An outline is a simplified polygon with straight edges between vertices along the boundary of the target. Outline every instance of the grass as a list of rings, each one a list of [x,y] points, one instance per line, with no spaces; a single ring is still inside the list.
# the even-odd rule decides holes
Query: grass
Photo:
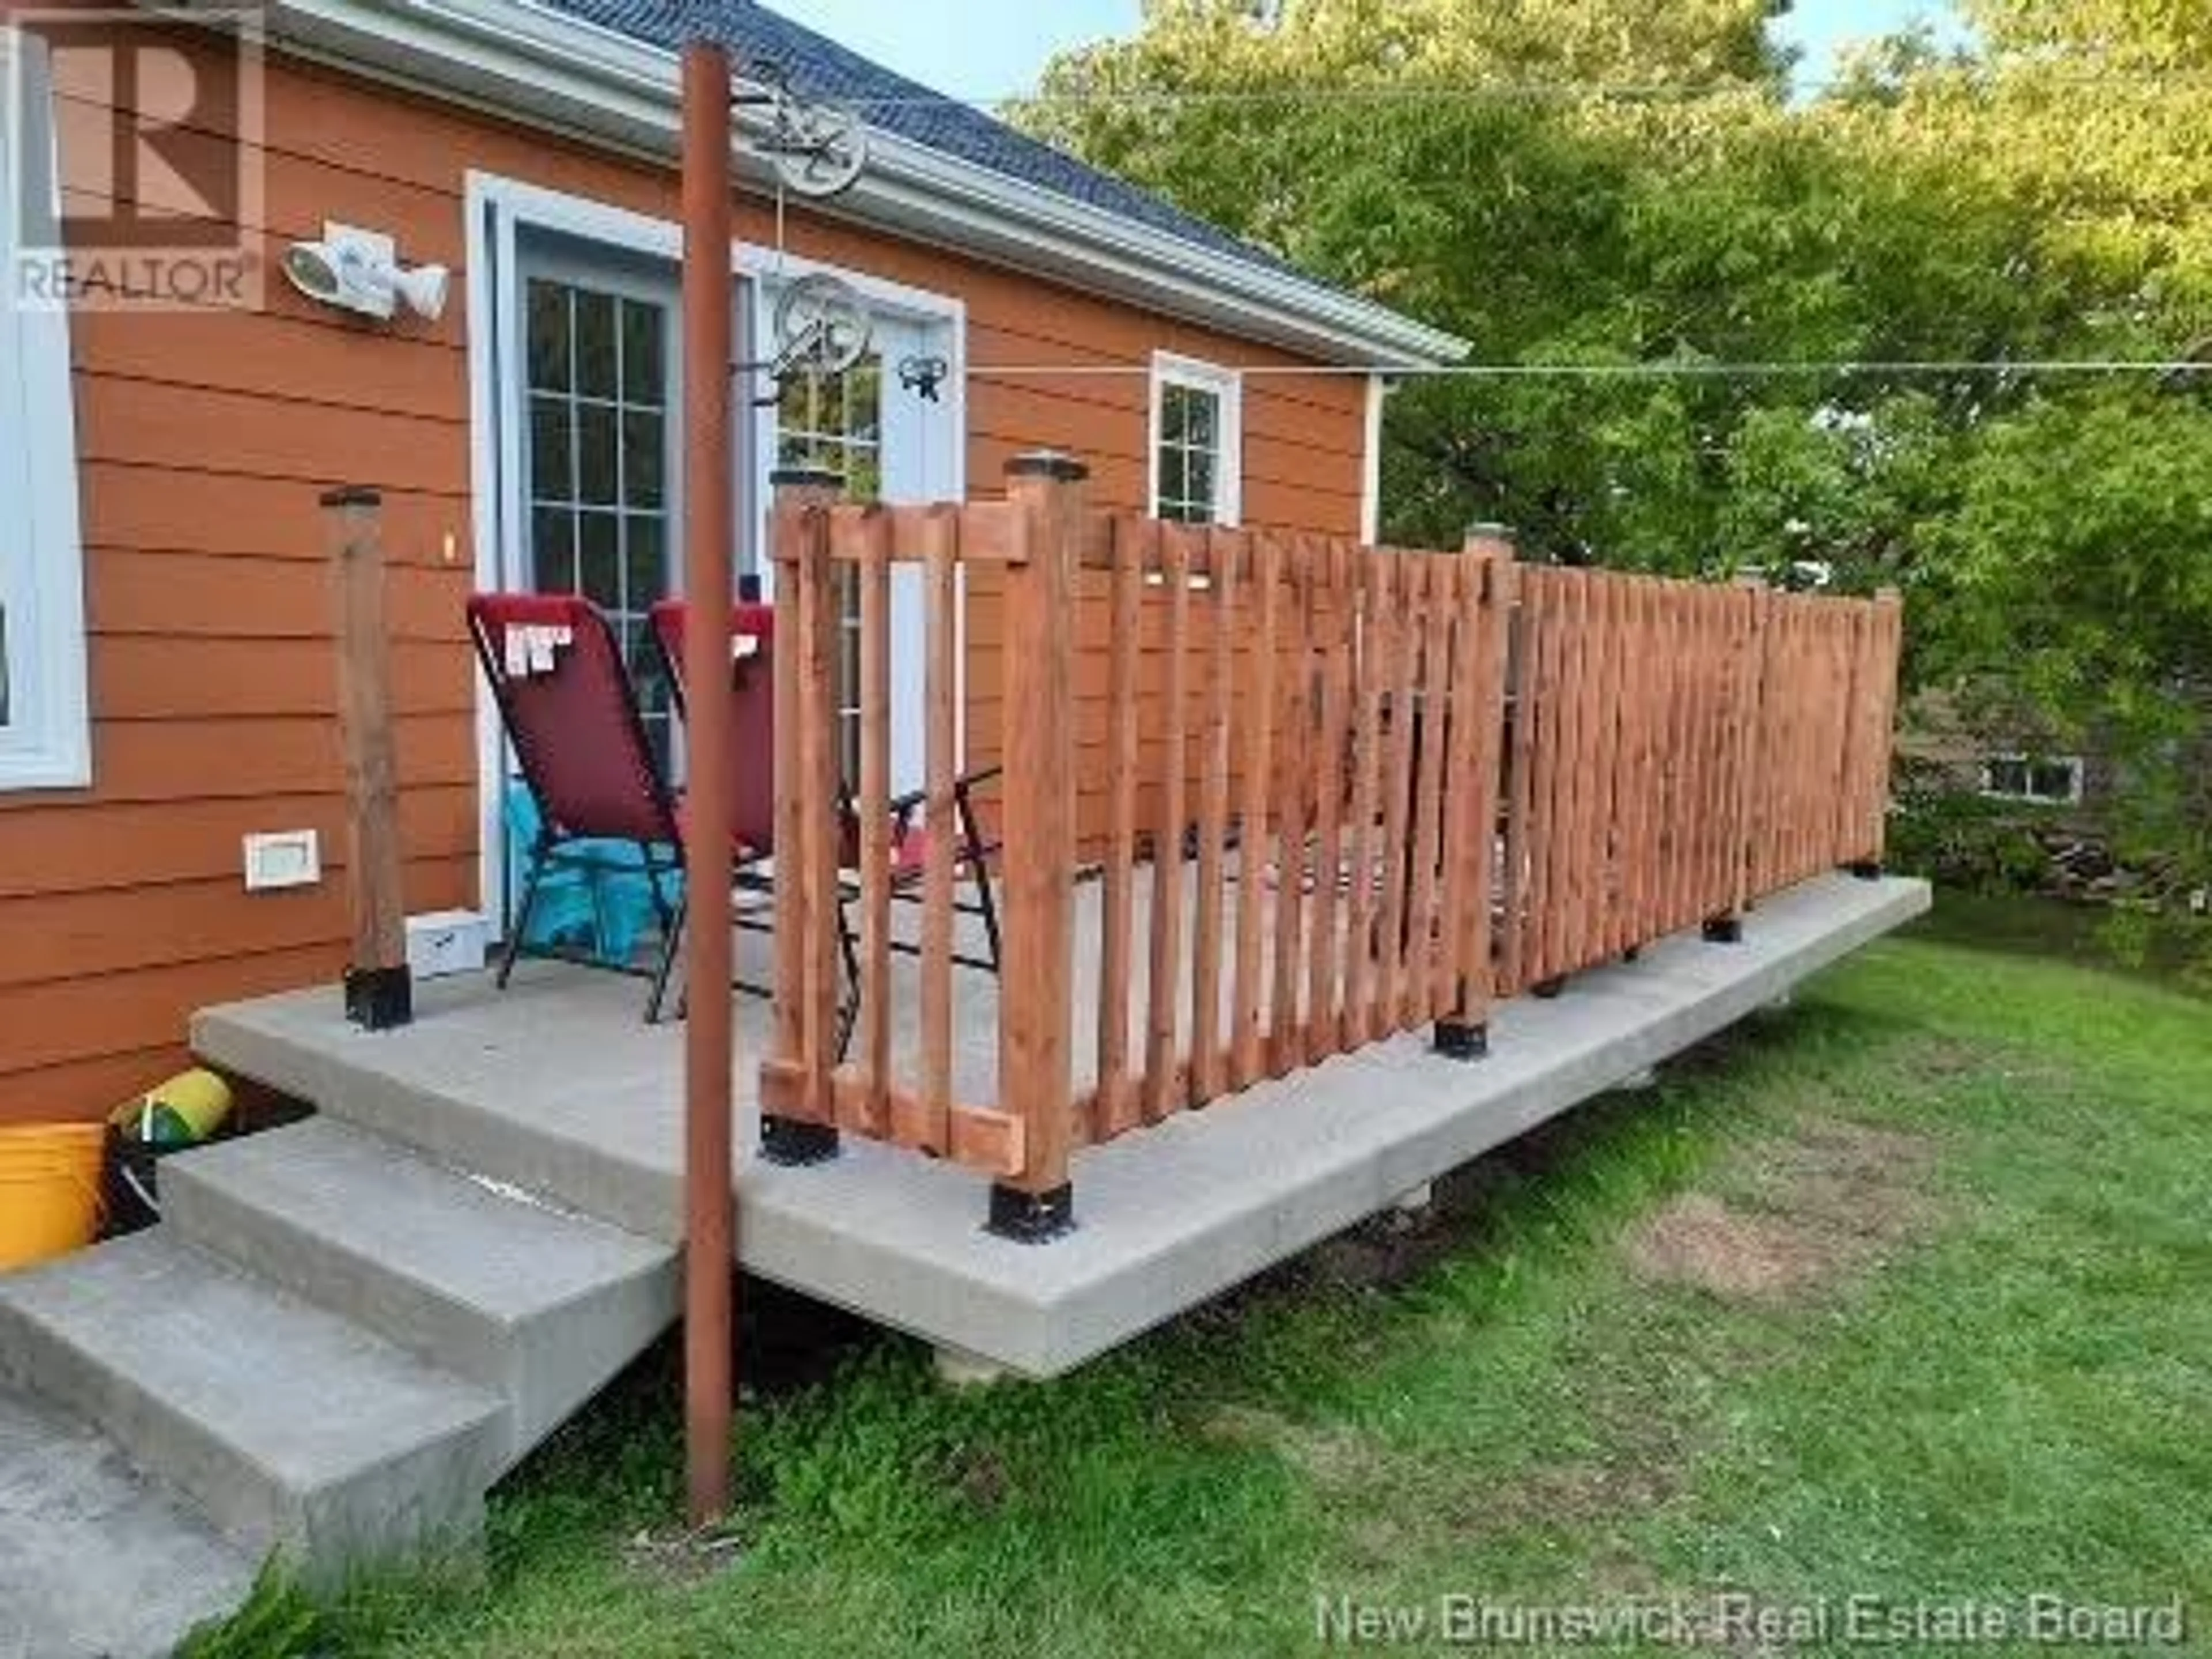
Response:
[[[696,1551],[653,1534],[679,1508],[678,1422],[664,1356],[557,1438],[494,1504],[487,1565],[362,1586],[323,1622],[319,1652],[520,1659],[742,1655],[1277,1655],[1322,1650],[1321,1598],[1436,1612],[1447,1592],[1529,1604],[1729,1595],[1776,1620],[1827,1597],[1836,1622],[1790,1650],[1843,1652],[1842,1599],[1878,1595],[1885,1619],[1972,1601],[2018,1612],[2038,1592],[2088,1605],[2182,1602],[2212,1620],[2212,1063],[2205,1004],[2142,980],[1972,943],[1948,917],[1938,930],[1879,945],[1637,1097],[1609,1097],[1462,1174],[1425,1231],[1359,1235],[1058,1384],[945,1394],[915,1346],[889,1338],[846,1346],[827,1376],[783,1388],[740,1413],[741,1507],[730,1548]],[[1738,1630],[1728,1645],[1747,1653],[1785,1645]]]

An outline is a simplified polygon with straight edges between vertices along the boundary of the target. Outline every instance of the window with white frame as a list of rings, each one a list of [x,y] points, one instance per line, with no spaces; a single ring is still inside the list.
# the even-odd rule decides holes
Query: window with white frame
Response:
[[[22,248],[52,246],[58,211],[51,94],[44,43],[14,28],[0,29],[0,278],[11,284],[0,299],[0,790],[84,786],[90,777],[75,430],[67,313],[61,306],[19,299],[12,285]]]
[[[1190,523],[1237,524],[1241,517],[1241,380],[1233,371],[1188,358],[1156,353],[1152,378],[1152,514],[1158,518]]]
[[[1986,756],[1981,763],[1982,794],[1995,799],[2050,805],[2071,805],[2081,800],[2084,765],[2081,757],[2071,756],[2035,756],[2011,753]]]

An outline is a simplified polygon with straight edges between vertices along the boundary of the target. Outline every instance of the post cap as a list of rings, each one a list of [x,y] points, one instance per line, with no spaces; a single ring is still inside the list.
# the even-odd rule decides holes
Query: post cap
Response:
[[[324,508],[368,507],[380,506],[381,492],[374,487],[360,485],[345,485],[331,489],[320,496],[320,504]]]
[[[826,468],[796,466],[777,468],[769,472],[769,482],[772,489],[795,488],[818,488],[842,491],[847,482],[842,474]]]
[[[1513,526],[1499,521],[1483,520],[1468,525],[1465,534],[1469,538],[1492,539],[1512,542],[1516,537]]]
[[[1008,477],[1041,477],[1064,483],[1081,482],[1089,477],[1088,466],[1074,457],[1054,450],[1038,450],[1015,456],[1007,462],[1005,470]]]

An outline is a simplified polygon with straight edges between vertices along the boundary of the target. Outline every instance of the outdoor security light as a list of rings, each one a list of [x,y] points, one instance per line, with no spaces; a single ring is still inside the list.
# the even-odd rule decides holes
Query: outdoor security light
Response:
[[[427,320],[435,320],[443,312],[450,274],[443,265],[428,264],[410,269],[398,265],[393,238],[326,221],[321,241],[293,243],[285,253],[282,266],[295,288],[310,299],[381,320],[390,319],[401,305]]]

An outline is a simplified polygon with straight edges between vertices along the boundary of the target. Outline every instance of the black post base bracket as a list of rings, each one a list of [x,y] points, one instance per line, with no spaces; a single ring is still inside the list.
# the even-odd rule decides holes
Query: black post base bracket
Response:
[[[999,1182],[991,1187],[987,1231],[1014,1242],[1030,1244],[1044,1243],[1073,1231],[1074,1224],[1072,1182],[1042,1193],[1031,1193]]]
[[[834,1126],[803,1120],[766,1115],[761,1120],[760,1156],[766,1162],[792,1168],[817,1164],[836,1158],[840,1150],[839,1133]]]
[[[1433,1048],[1436,1052],[1448,1058],[1463,1061],[1474,1061],[1488,1054],[1488,1035],[1486,1024],[1438,1020],[1434,1026]]]
[[[412,1022],[411,973],[406,966],[381,969],[348,969],[343,978],[343,1001],[347,1019],[371,1032],[404,1027]]]

